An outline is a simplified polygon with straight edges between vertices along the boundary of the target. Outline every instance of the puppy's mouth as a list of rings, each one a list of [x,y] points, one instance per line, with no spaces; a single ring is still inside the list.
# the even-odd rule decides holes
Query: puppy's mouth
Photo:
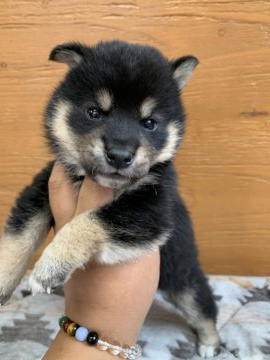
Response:
[[[131,178],[127,176],[122,175],[116,172],[117,173],[99,173],[95,174],[94,179],[97,182],[101,185],[106,187],[115,188],[120,188],[128,185],[132,183]]]
[[[149,168],[148,164],[142,166],[125,169],[111,169],[104,166],[93,166],[89,165],[84,165],[85,175],[89,176],[96,182],[103,186],[118,189],[123,188],[123,189],[133,185],[142,178],[148,174]]]
[[[104,173],[101,173],[96,175],[96,176],[102,177],[109,180],[117,181],[121,181],[125,182],[129,181],[129,178],[126,176],[122,175],[118,173],[107,173],[109,174]]]

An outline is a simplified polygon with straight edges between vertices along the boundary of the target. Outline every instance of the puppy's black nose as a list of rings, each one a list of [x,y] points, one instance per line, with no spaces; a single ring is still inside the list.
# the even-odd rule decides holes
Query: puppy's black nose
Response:
[[[106,159],[109,165],[110,165],[118,169],[122,169],[126,168],[132,164],[134,157],[133,153],[126,149],[116,148],[110,148],[112,149],[106,151]]]

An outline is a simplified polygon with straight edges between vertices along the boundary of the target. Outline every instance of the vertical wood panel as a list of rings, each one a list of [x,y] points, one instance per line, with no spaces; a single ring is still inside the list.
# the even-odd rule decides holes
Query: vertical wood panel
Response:
[[[184,99],[188,115],[188,126],[184,145],[176,160],[176,165],[181,177],[181,188],[194,220],[202,260],[206,271],[214,273],[269,274],[270,234],[270,148],[269,144],[270,124],[269,94],[270,82],[269,46],[270,42],[270,1],[186,0],[146,0],[62,1],[9,0],[0,2],[0,216],[2,223],[17,193],[49,158],[42,136],[41,120],[44,106],[53,87],[65,72],[64,66],[47,62],[49,51],[56,44],[71,40],[78,40],[91,44],[103,39],[120,38],[129,41],[145,43],[159,47],[168,57],[176,57],[183,54],[196,54],[201,62],[185,92]]]

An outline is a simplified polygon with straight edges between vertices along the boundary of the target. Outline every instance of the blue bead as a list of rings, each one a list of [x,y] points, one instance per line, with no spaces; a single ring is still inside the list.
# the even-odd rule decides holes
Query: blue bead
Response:
[[[80,341],[85,341],[89,333],[89,330],[87,328],[83,327],[79,327],[76,332],[75,334],[75,338]]]

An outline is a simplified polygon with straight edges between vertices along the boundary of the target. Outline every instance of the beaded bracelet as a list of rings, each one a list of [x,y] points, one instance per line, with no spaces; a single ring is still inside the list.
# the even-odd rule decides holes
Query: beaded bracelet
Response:
[[[141,356],[142,352],[140,345],[136,344],[131,346],[126,344],[122,346],[119,342],[110,343],[105,339],[99,337],[98,333],[94,331],[90,331],[86,328],[79,325],[67,317],[67,316],[63,315],[59,320],[59,327],[69,335],[75,337],[79,341],[83,342],[86,341],[88,345],[92,346],[96,345],[99,350],[106,351],[113,355],[118,356],[124,359],[129,359],[133,360],[137,359]]]

